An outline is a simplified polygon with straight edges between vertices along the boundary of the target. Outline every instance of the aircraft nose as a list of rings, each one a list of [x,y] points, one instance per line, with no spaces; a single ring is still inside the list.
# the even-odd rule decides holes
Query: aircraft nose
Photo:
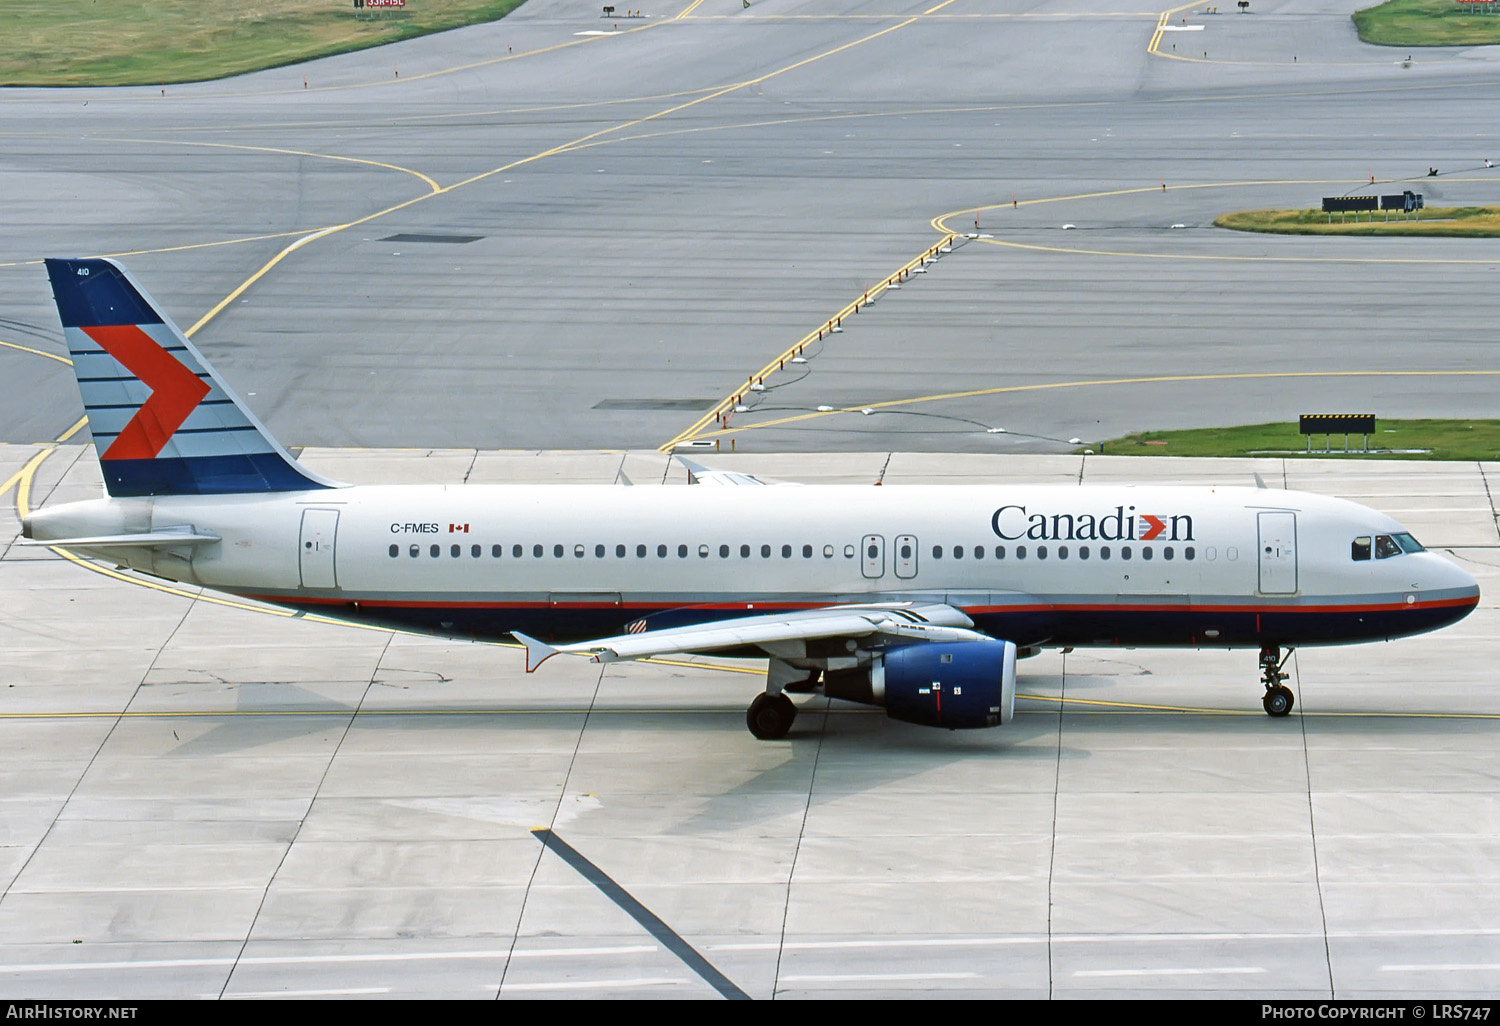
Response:
[[[1480,589],[1477,581],[1468,571],[1451,560],[1433,553],[1428,553],[1432,566],[1430,570],[1424,570],[1419,596],[1424,601],[1448,607],[1452,615],[1450,622],[1463,618],[1476,607],[1480,598]]]

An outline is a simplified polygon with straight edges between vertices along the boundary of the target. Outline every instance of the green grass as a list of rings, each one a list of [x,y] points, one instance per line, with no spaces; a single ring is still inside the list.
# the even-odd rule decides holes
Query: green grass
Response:
[[[519,6],[524,0],[408,0],[405,10],[357,12],[348,0],[0,0],[0,86],[95,86],[152,85],[213,79],[378,45],[469,24],[495,20]]]
[[[1343,435],[1336,435],[1330,440],[1335,450],[1333,459],[1387,459],[1475,461],[1500,459],[1500,420],[1376,420],[1376,432],[1369,436],[1371,450],[1417,450],[1421,451],[1358,453],[1365,436],[1351,435],[1349,441],[1355,452],[1342,455]],[[1090,448],[1108,455],[1132,455],[1198,457],[1234,457],[1254,455],[1305,455],[1307,437],[1300,435],[1296,421],[1234,427],[1148,432],[1108,440]],[[1311,436],[1315,450],[1324,446],[1324,435]],[[1327,454],[1313,453],[1327,459]]]
[[[1500,207],[1451,207],[1447,208],[1428,208],[1420,211],[1420,219],[1404,219],[1393,211],[1390,222],[1385,220],[1386,212],[1361,212],[1357,222],[1354,214],[1341,215],[1347,220],[1342,224],[1337,213],[1329,223],[1329,215],[1317,209],[1244,211],[1222,215],[1214,220],[1215,226],[1234,230],[1286,234],[1388,236],[1500,237]]]
[[[1500,44],[1500,14],[1471,9],[1477,5],[1459,3],[1454,0],[1391,0],[1378,6],[1356,12],[1353,17],[1360,39],[1367,43],[1403,47]]]

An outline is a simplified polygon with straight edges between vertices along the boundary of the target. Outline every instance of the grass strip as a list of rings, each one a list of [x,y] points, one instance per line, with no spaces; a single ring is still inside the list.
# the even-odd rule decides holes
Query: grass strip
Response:
[[[1332,436],[1333,458],[1476,461],[1500,460],[1500,420],[1456,420],[1440,419],[1394,420],[1376,419],[1376,432],[1369,436],[1370,454],[1359,451],[1364,441],[1363,435],[1349,435],[1350,453],[1343,453],[1344,435]],[[1300,434],[1296,421],[1232,427],[1143,432],[1105,441],[1089,448],[1106,455],[1175,456],[1186,457],[1307,456],[1308,437]],[[1310,436],[1315,450],[1323,449],[1325,435]],[[1329,454],[1316,450],[1312,457],[1329,458]]]
[[[242,0],[228,4],[211,0],[3,0],[4,14],[0,38],[0,86],[102,86],[155,85],[215,79],[371,47],[457,27],[499,19],[520,5],[524,0],[408,0],[405,9],[356,10],[351,0]]]
[[[1379,211],[1331,216],[1317,209],[1289,210],[1253,210],[1224,214],[1214,220],[1215,226],[1234,230],[1282,234],[1318,235],[1461,237],[1500,237],[1500,207],[1467,206],[1465,207],[1427,208],[1412,216],[1390,211],[1390,221],[1385,220],[1387,212]]]
[[[1402,47],[1486,45],[1500,43],[1500,4],[1459,3],[1455,0],[1389,0],[1389,2],[1357,12],[1352,16],[1361,40],[1373,44]]]

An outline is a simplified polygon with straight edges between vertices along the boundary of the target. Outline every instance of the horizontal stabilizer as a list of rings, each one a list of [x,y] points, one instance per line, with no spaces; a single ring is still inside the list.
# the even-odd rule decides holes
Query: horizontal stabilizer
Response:
[[[511,632],[513,637],[524,645],[526,652],[526,673],[532,673],[547,659],[558,653],[559,649],[519,632]]]
[[[40,540],[34,539],[23,539],[18,544],[31,546],[62,547],[161,547],[204,544],[221,541],[217,535],[186,532],[158,531],[149,533],[110,535]]]

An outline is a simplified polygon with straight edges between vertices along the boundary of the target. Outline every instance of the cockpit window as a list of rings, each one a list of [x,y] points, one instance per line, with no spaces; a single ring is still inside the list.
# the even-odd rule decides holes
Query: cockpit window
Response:
[[[1376,559],[1384,559],[1402,554],[1402,549],[1391,535],[1378,535],[1375,540]]]
[[[1425,551],[1425,548],[1409,533],[1399,533],[1392,536],[1403,552],[1408,553],[1413,553]]]
[[[1355,538],[1351,545],[1351,559],[1355,561],[1368,561],[1371,557],[1371,536],[1361,536]]]

